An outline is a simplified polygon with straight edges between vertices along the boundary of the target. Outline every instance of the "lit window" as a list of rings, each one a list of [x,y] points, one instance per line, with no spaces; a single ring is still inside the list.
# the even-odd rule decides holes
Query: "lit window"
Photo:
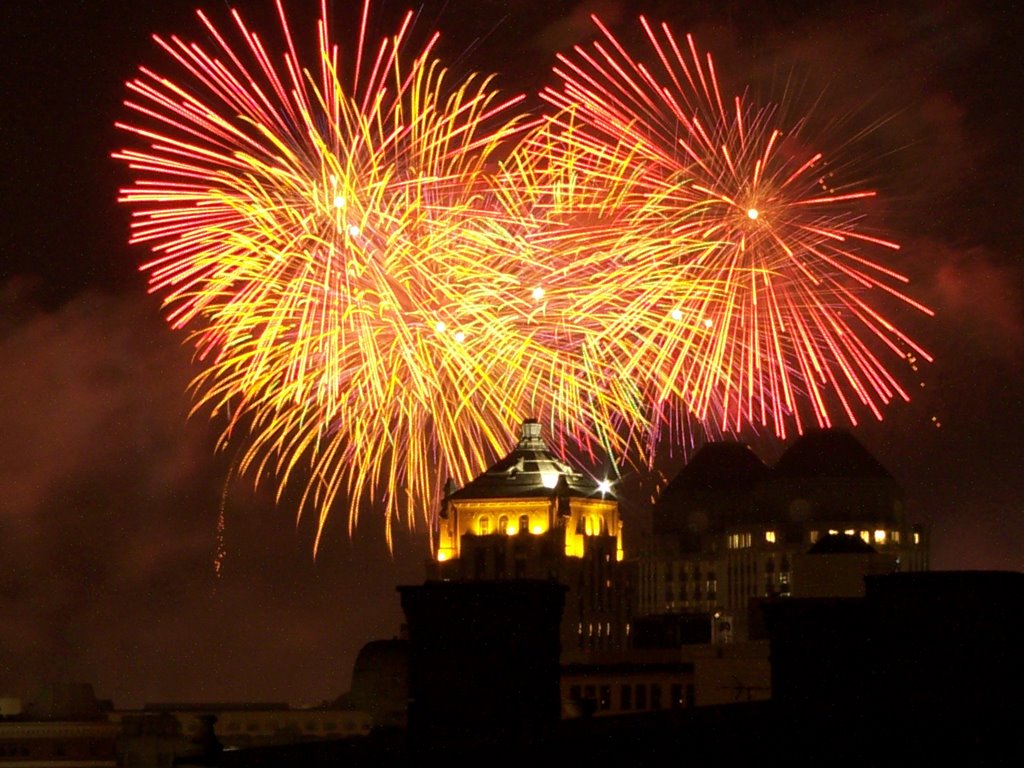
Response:
[[[916,532],[914,532],[913,537],[913,543],[916,545],[920,544],[920,533]]]
[[[870,544],[870,535],[869,531],[864,530],[860,532],[860,538],[866,543]]]
[[[874,530],[874,541],[879,544],[884,544],[886,541],[886,531],[882,530]]]
[[[856,531],[853,529],[848,529],[844,531],[844,534],[848,536],[852,536],[856,535]]]
[[[529,528],[529,516],[524,514],[519,517],[519,532],[524,533],[528,532]]]
[[[898,530],[891,531],[892,542],[898,544],[900,541],[900,533]]]
[[[481,535],[488,535],[490,532],[490,520],[489,516],[483,515],[478,518],[478,533]]]
[[[814,543],[818,540],[819,536],[819,532],[817,531],[811,531],[810,534],[810,543]]]
[[[514,533],[514,529],[510,528],[508,516],[504,515],[499,518],[498,527],[498,533],[504,532],[509,534]]]
[[[776,543],[776,534],[774,530],[765,531],[765,541],[769,543]]]

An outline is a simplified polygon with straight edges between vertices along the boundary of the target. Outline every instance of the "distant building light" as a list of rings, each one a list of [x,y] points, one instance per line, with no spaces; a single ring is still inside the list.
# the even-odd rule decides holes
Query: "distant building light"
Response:
[[[886,542],[886,531],[882,530],[874,530],[874,540],[876,543],[883,544]]]
[[[560,476],[558,472],[541,472],[541,480],[544,487],[551,489],[556,488]]]
[[[765,533],[765,541],[769,543],[776,543],[776,532],[773,530],[766,530]]]
[[[532,527],[531,531],[534,535],[539,534],[543,533],[543,529],[541,525],[537,524]]]

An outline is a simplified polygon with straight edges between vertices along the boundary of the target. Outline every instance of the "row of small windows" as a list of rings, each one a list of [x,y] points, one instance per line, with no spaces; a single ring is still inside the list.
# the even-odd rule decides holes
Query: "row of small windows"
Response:
[[[901,532],[897,530],[876,529],[872,531],[866,530],[846,529],[841,531],[837,529],[829,529],[825,532],[829,535],[837,535],[842,533],[848,536],[858,536],[866,543],[871,544],[884,545],[888,543],[895,544],[901,544]],[[811,543],[815,543],[823,533],[819,531],[811,531],[810,536]],[[914,531],[912,535],[913,544],[918,545],[921,541],[921,532]]]
[[[492,530],[492,518],[488,515],[480,515],[476,522],[476,534],[483,536],[493,533],[513,535],[531,532],[538,535],[544,531],[542,526],[536,525],[531,528],[529,515],[524,514],[519,516],[518,523],[513,523],[508,516],[504,515],[498,518],[497,527]],[[582,530],[577,531],[588,536],[595,536],[606,532],[606,527],[601,515],[581,515]]]
[[[618,685],[618,703],[617,710],[622,711],[662,709],[666,707],[674,709],[694,706],[694,688],[692,684],[673,683],[667,686],[657,683],[639,683]],[[576,702],[592,701],[598,711],[609,711],[613,709],[613,686],[609,684],[602,685],[574,685],[570,687],[570,699]],[[668,695],[666,702],[665,695],[666,691]]]
[[[876,529],[872,531],[866,530],[846,529],[842,531],[838,529],[827,529],[826,534],[835,535],[841,532],[851,536],[858,536],[866,543],[883,545],[888,543],[897,544],[901,543],[901,534],[899,530]],[[750,532],[731,533],[727,537],[727,548],[732,549],[748,548],[753,546],[753,534]],[[777,542],[777,535],[775,530],[763,530],[764,542],[773,544]],[[822,531],[810,531],[810,543],[814,543],[821,537]],[[912,535],[914,545],[921,544],[921,534],[915,530]]]

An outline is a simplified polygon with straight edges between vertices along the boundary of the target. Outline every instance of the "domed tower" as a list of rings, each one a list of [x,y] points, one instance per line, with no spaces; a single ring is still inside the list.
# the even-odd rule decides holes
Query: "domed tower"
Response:
[[[557,581],[569,588],[566,598],[562,635],[563,657],[571,650],[610,649],[625,646],[629,588],[624,566],[622,521],[610,481],[585,476],[553,453],[545,443],[537,420],[524,420],[518,443],[507,455],[461,489],[448,484],[435,530],[435,548],[427,577],[448,580],[544,579]]]

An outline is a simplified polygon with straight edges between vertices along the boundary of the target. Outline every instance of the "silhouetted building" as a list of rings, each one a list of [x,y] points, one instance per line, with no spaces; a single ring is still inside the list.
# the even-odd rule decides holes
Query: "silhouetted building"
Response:
[[[863,578],[868,575],[928,569],[928,543],[923,528],[906,522],[904,495],[896,481],[846,430],[816,430],[799,437],[772,468],[764,464],[746,445],[729,441],[705,444],[664,490],[654,505],[652,535],[646,551],[639,554],[638,614],[685,613],[713,616],[712,633],[743,641],[759,623],[758,604],[762,599],[787,596],[863,594]]]
[[[111,703],[96,699],[92,685],[85,683],[58,683],[43,686],[25,706],[19,708],[9,699],[5,709],[9,714],[0,720],[0,765],[13,767],[22,766],[90,766],[115,768],[118,727],[106,719]]]
[[[1024,677],[1024,622],[1019,621],[1024,607],[1024,574],[1009,572],[961,572],[902,573],[868,577],[864,597],[774,600],[764,607],[771,648],[773,699],[781,714],[804,727],[809,744],[834,744],[848,739],[853,732],[871,739],[856,746],[855,756],[899,756],[960,765],[1018,764],[1024,753],[1017,731],[1020,712],[1020,682]]]
[[[500,581],[427,582],[423,585],[398,587],[409,633],[409,742],[418,749],[441,749],[454,746],[523,744],[551,738],[561,716],[559,685],[559,629],[566,589],[554,581],[521,579]]]

